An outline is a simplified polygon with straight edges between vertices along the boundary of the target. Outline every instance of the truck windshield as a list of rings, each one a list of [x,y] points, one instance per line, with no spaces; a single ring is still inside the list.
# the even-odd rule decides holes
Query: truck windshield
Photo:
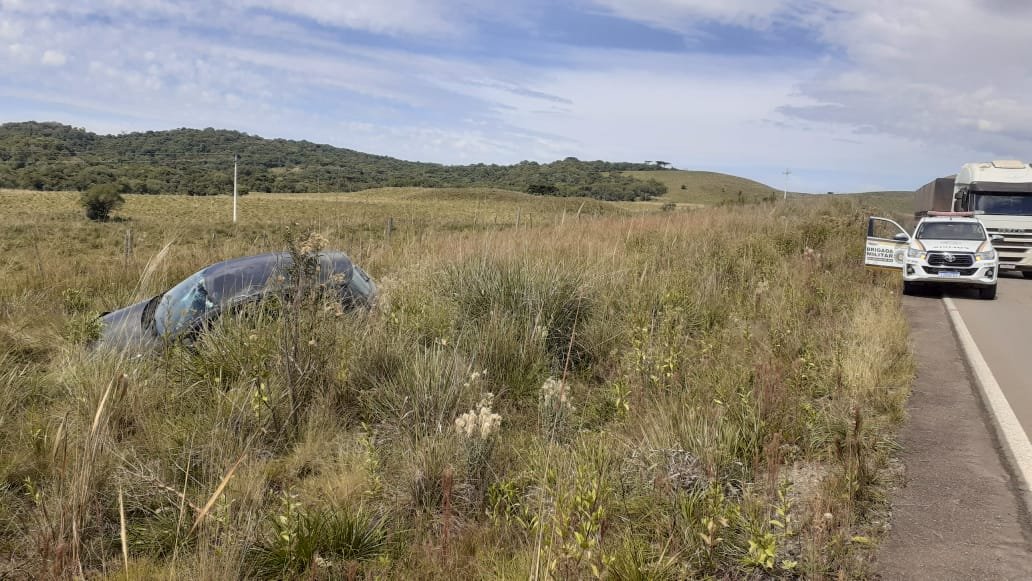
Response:
[[[1025,216],[1032,215],[1032,194],[1021,194],[986,192],[972,192],[972,210],[978,210],[991,215],[1021,215]]]
[[[963,240],[972,241],[985,240],[986,236],[985,232],[981,224],[969,222],[929,222],[922,225],[915,236],[919,239],[934,240]]]

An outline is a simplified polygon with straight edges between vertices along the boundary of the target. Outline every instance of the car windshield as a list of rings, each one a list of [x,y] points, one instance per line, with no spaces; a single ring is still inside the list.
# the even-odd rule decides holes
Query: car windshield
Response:
[[[992,215],[1018,215],[1027,216],[1032,215],[1032,194],[1019,194],[984,192],[972,193],[972,209]]]
[[[980,223],[968,222],[950,222],[931,222],[923,224],[920,228],[916,237],[919,239],[934,240],[957,240],[974,241],[985,240],[986,237],[984,229]]]
[[[188,329],[203,316],[205,312],[213,308],[213,303],[209,300],[202,273],[198,272],[180,283],[162,295],[158,302],[154,315],[154,324],[160,336],[173,337]]]

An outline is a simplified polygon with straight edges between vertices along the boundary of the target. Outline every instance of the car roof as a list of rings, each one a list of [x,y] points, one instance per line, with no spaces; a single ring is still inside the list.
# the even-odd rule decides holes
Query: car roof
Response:
[[[287,251],[235,258],[210,265],[199,271],[205,282],[205,286],[217,301],[221,295],[235,295],[256,287],[266,287],[274,276],[286,273],[293,263],[293,257]],[[353,264],[344,252],[329,251],[319,253],[320,270],[318,278],[322,284],[335,275],[344,275],[344,283],[350,280],[354,271]]]
[[[216,274],[222,271],[246,267],[249,265],[270,265],[275,266],[292,264],[292,259],[291,254],[287,252],[275,252],[249,256],[239,257],[230,259],[209,265],[201,270],[206,274]],[[319,253],[321,259],[324,257],[334,261],[342,259],[350,263],[350,260],[345,253],[337,251],[328,251]]]

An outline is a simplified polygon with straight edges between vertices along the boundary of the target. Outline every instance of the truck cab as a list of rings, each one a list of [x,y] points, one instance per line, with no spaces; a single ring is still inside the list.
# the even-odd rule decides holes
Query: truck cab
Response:
[[[1032,278],[1032,166],[1022,161],[1014,160],[998,160],[991,162],[967,163],[962,166],[955,178],[953,190],[953,210],[978,212],[977,217],[985,226],[990,235],[998,235],[1004,238],[994,245],[999,254],[1001,269],[1021,272],[1027,278]]]
[[[1003,242],[1002,236],[991,234],[982,222],[970,212],[930,212],[919,221],[912,235],[896,222],[885,218],[873,217],[869,219],[865,266],[901,270],[903,294],[913,293],[918,287],[937,285],[964,286],[977,288],[980,298],[992,300],[996,297],[997,281],[1000,265],[999,255],[993,244]]]

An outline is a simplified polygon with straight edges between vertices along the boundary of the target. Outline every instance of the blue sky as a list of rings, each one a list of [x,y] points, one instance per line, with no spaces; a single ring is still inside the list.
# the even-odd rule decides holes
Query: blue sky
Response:
[[[407,159],[448,163],[547,161],[567,157],[636,161],[662,159],[684,169],[727,171],[783,187],[785,168],[791,168],[790,189],[815,192],[913,188],[968,161],[1005,157],[1032,158],[1032,113],[1026,105],[1032,89],[1031,3],[1018,0],[545,0],[212,0],[191,2],[167,0],[0,0],[0,121],[56,120],[103,133],[183,127],[224,127],[269,137],[298,138]]]

